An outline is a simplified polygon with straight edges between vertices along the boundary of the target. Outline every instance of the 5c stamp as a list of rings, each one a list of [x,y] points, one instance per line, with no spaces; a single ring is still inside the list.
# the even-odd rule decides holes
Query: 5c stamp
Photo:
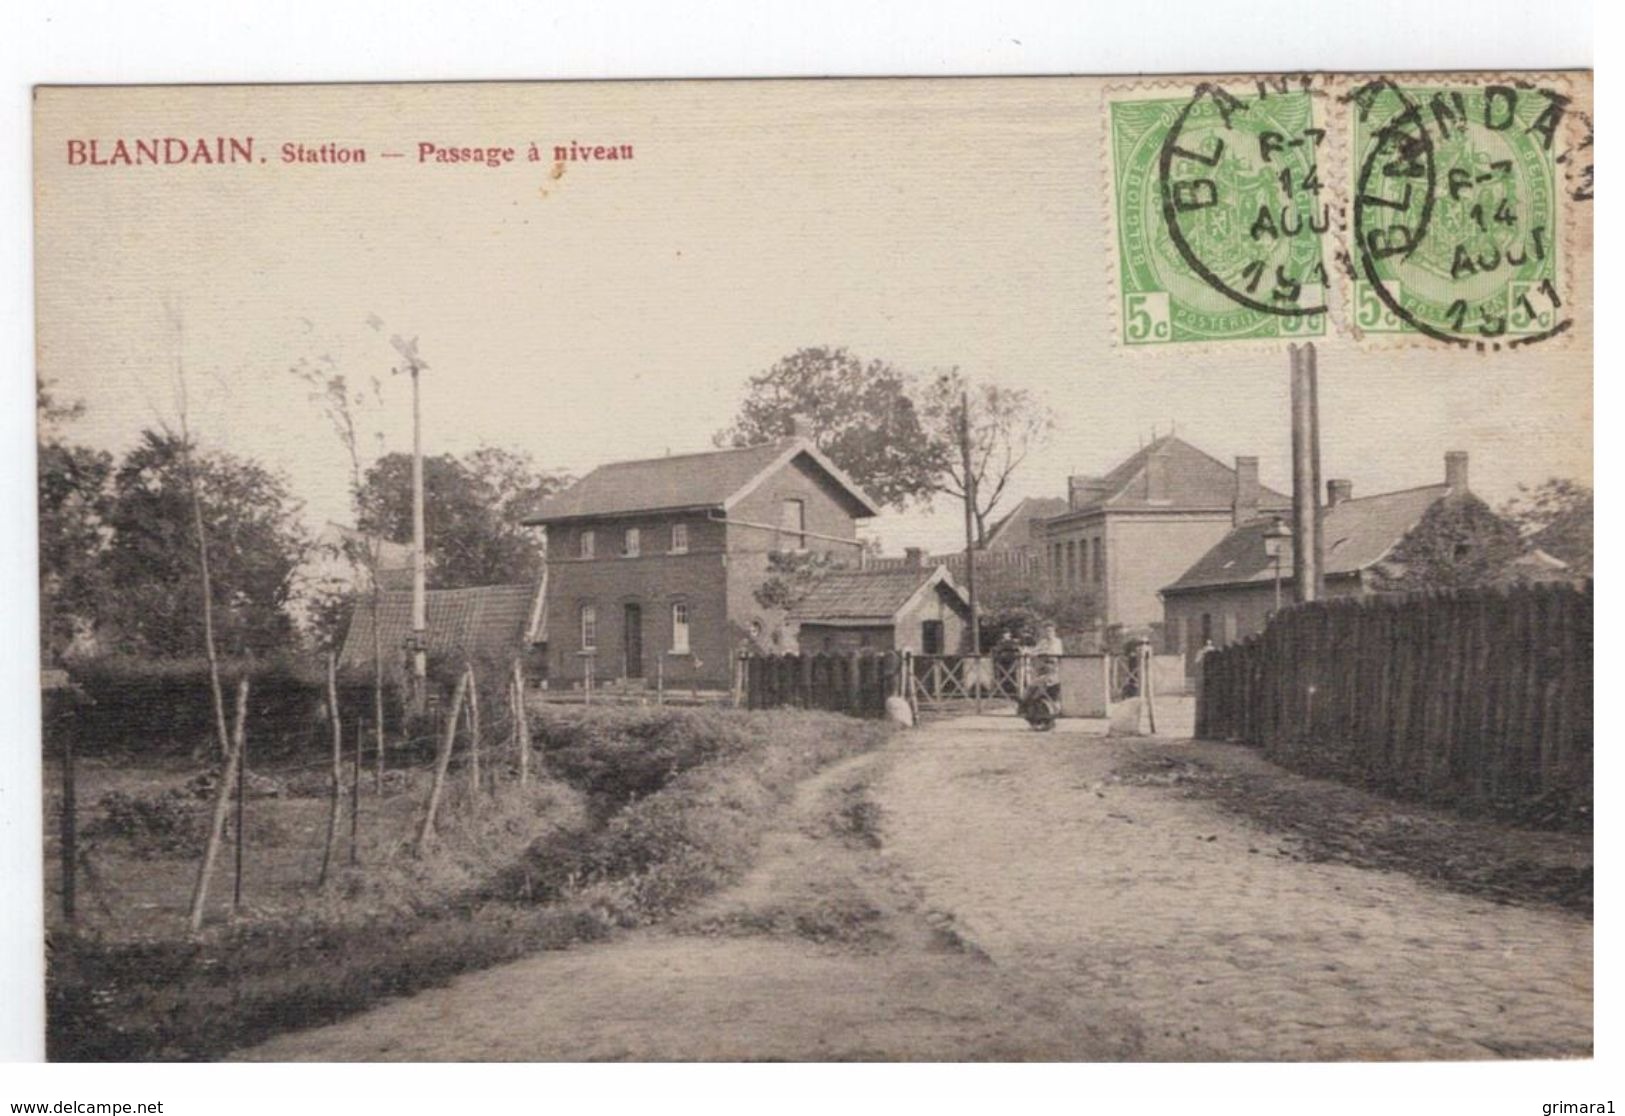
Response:
[[[1527,343],[1555,335],[1569,327],[1562,288],[1560,189],[1557,136],[1569,99],[1551,90],[1509,85],[1409,85],[1383,79],[1359,87],[1347,97],[1353,112],[1352,144],[1355,175],[1353,199],[1354,323],[1364,333],[1410,333],[1453,344]]]
[[[1482,75],[1418,75],[1405,78],[1300,75],[1295,77],[1200,79],[1108,91],[1105,123],[1114,262],[1115,344],[1131,348],[1317,337],[1328,332],[1328,319],[1366,344],[1437,344],[1494,350],[1558,338],[1573,326],[1565,290],[1573,207],[1591,197],[1590,123],[1564,88],[1529,79]]]
[[[1323,239],[1332,217],[1324,163],[1327,132],[1317,120],[1315,99],[1307,89],[1278,90],[1262,86],[1240,95],[1214,83],[1201,83],[1187,96],[1115,99],[1109,102],[1110,169],[1118,256],[1119,343],[1141,345],[1315,336],[1325,333],[1328,287]]]

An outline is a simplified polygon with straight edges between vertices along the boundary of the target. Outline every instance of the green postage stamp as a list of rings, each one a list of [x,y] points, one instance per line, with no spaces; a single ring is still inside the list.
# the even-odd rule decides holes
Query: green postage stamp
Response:
[[[1336,327],[1367,343],[1436,343],[1491,349],[1558,338],[1572,325],[1565,308],[1565,202],[1589,199],[1590,120],[1576,119],[1569,95],[1555,84],[1493,77],[1303,77],[1191,79],[1183,89],[1166,81],[1146,90],[1116,90],[1106,97],[1118,344],[1127,347],[1317,337]]]
[[[1410,333],[1448,341],[1499,341],[1552,335],[1563,319],[1557,130],[1569,101],[1556,91],[1507,84],[1411,87],[1383,81],[1362,86],[1352,97],[1353,227],[1355,231],[1354,322],[1363,333]]]
[[[1108,101],[1110,159],[1116,236],[1120,342],[1127,346],[1320,336],[1326,332],[1328,282],[1324,239],[1331,218],[1326,129],[1317,120],[1317,104],[1308,89],[1252,90],[1244,97],[1204,82],[1184,96]]]

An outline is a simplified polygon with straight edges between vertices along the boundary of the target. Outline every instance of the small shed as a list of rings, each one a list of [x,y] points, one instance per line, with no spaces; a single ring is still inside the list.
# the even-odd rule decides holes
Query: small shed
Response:
[[[968,642],[970,615],[969,602],[946,568],[939,566],[912,566],[874,570],[834,571],[819,579],[789,613],[786,624],[795,630],[797,645],[802,653],[905,650],[921,654],[959,653]]]
[[[431,663],[446,662],[457,663],[464,659],[506,659],[527,652],[537,586],[519,584],[426,591],[427,651]],[[386,590],[379,599],[379,644],[386,669],[405,668],[406,642],[411,633],[412,593],[408,590]],[[374,652],[372,595],[359,594],[338,662],[340,669],[371,668]]]

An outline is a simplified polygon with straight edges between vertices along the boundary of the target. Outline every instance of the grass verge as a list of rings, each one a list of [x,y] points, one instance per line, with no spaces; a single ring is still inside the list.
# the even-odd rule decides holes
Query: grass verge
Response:
[[[320,1025],[473,970],[657,921],[734,880],[749,866],[764,832],[800,780],[823,767],[880,745],[889,730],[879,723],[819,713],[605,709],[546,714],[538,729],[550,780],[521,793],[511,786],[473,811],[466,787],[451,805],[433,851],[421,861],[408,855],[404,842],[379,862],[344,872],[337,887],[282,910],[256,912],[189,938],[178,925],[137,939],[53,932],[48,943],[48,1056],[53,1060],[207,1060],[286,1031]]]

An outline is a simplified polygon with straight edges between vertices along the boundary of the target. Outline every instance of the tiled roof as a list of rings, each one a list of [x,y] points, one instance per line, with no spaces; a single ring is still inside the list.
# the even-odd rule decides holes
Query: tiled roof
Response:
[[[1326,576],[1350,574],[1370,567],[1382,560],[1397,543],[1418,524],[1428,509],[1451,492],[1447,485],[1434,485],[1344,501],[1324,511],[1323,528]],[[1165,590],[1174,591],[1240,583],[1273,581],[1276,563],[1265,554],[1263,536],[1275,517],[1264,515],[1237,526]],[[1286,579],[1292,575],[1292,541],[1285,540],[1280,563]]]
[[[984,549],[997,549],[1018,547],[1029,543],[1029,524],[1063,514],[1070,509],[1068,503],[1064,498],[1044,497],[1028,497],[1019,502],[1016,506],[989,529],[985,543]]]
[[[1233,469],[1176,436],[1166,435],[1151,442],[1099,479],[1098,486],[1103,495],[1098,504],[1113,509],[1156,508],[1230,508],[1235,496],[1235,473]],[[1154,504],[1148,498],[1148,462],[1157,453],[1165,458],[1166,498]],[[1287,496],[1260,485],[1259,495],[1261,507],[1286,507],[1290,502]]]
[[[567,490],[548,499],[525,523],[539,524],[576,518],[599,517],[688,508],[719,508],[725,506],[776,465],[803,453],[847,492],[858,516],[872,515],[876,510],[866,496],[807,441],[787,439],[750,447],[612,463],[594,469]]]
[[[534,585],[498,585],[449,590],[429,590],[425,598],[429,657],[454,659],[470,656],[500,656],[521,651],[537,590]],[[411,634],[411,591],[385,591],[379,603],[379,627],[385,664],[402,662],[404,640]],[[371,666],[373,650],[371,596],[362,595],[358,600],[338,664],[344,668]]]
[[[894,569],[831,572],[820,578],[789,614],[790,619],[804,622],[873,620],[877,623],[890,623],[899,611],[927,582],[938,579],[954,593],[959,593],[948,573],[940,565]]]

